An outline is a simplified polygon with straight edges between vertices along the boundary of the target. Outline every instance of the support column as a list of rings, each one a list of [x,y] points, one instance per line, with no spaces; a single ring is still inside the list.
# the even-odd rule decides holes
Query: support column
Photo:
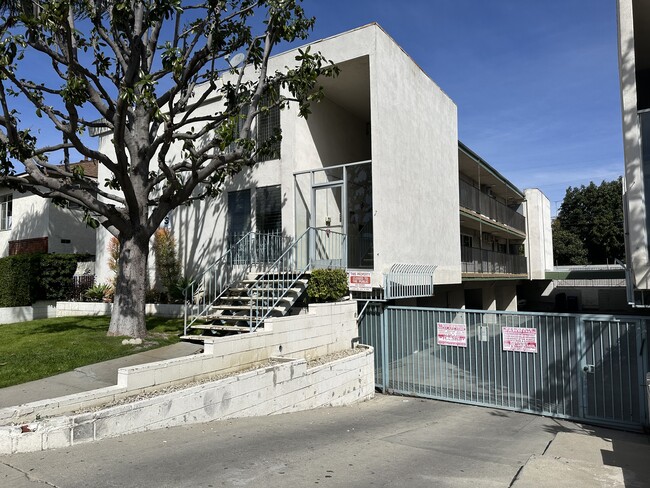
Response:
[[[512,284],[505,284],[507,285],[499,286],[496,290],[496,306],[498,310],[511,311],[517,311],[517,302],[516,285]]]

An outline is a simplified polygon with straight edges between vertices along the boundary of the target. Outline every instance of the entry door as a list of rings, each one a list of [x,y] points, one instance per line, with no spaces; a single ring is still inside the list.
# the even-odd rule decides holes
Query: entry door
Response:
[[[314,229],[311,238],[311,255],[312,267],[316,268],[345,267],[346,255],[346,247],[345,220],[346,216],[344,187],[343,182],[333,184],[313,187],[312,200],[311,227]]]
[[[636,426],[643,423],[645,415],[644,395],[641,386],[643,382],[643,364],[647,360],[645,342],[645,324],[642,320],[584,320],[585,355],[582,366],[584,415],[586,418]]]

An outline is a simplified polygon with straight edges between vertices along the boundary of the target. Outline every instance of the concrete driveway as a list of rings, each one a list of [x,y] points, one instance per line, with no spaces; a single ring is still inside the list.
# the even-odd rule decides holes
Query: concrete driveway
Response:
[[[317,486],[340,487],[509,487],[517,477],[515,486],[563,486],[582,486],[570,483],[566,474],[553,478],[554,468],[538,461],[557,461],[563,455],[561,451],[548,460],[543,456],[558,433],[568,433],[588,440],[589,432],[574,424],[536,416],[420,399],[379,395],[373,400],[350,407],[332,408],[268,417],[223,421],[131,435],[59,450],[0,457],[0,486],[18,488],[48,485],[60,488],[87,487],[296,487]],[[618,484],[624,473],[617,470],[606,484],[585,486],[638,486],[634,484]],[[531,459],[538,460],[529,476],[522,467]],[[647,451],[637,450],[644,460],[650,452],[650,444]],[[642,444],[647,436],[632,437]],[[628,481],[634,478],[632,471],[628,471]]]

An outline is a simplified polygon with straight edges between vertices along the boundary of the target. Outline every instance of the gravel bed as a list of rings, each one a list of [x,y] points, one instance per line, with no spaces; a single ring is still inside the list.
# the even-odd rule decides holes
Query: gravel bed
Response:
[[[282,361],[274,359],[269,359],[248,368],[234,372],[212,375],[199,380],[173,385],[127,397],[92,407],[85,408],[74,411],[73,414],[77,414],[94,412],[115,406],[127,404],[181,390],[207,383],[238,375],[243,373],[276,365],[281,363]],[[367,350],[363,348],[356,348],[341,351],[327,355],[309,359],[307,361],[307,368],[309,369],[326,364],[333,361],[361,353]]]

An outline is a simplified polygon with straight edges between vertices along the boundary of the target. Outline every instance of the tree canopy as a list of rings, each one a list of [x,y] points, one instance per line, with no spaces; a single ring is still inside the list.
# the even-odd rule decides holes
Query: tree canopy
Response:
[[[553,245],[556,264],[561,265],[600,264],[613,263],[615,259],[624,260],[625,256],[622,193],[622,179],[611,181],[604,181],[598,186],[592,182],[588,186],[568,187],[565,196],[553,225]]]
[[[335,75],[337,69],[317,52],[300,49],[292,64],[272,72],[269,67],[270,54],[276,45],[306,38],[315,20],[306,16],[298,0],[208,0],[191,3],[178,0],[64,0],[37,2],[30,0],[1,1],[0,7],[0,183],[18,190],[32,192],[65,205],[71,202],[85,207],[88,223],[102,226],[119,239],[120,255],[113,313],[109,334],[144,336],[144,293],[149,239],[172,209],[193,199],[200,199],[218,194],[227,179],[271,150],[280,133],[262,142],[255,137],[254,128],[257,118],[272,108],[297,102],[301,116],[309,113],[309,104],[322,98],[318,77]],[[76,154],[97,161],[111,176],[100,182],[86,176],[81,167],[72,165]],[[110,147],[100,150],[90,134],[111,134]],[[34,129],[33,117],[39,117],[38,130]],[[18,174],[24,164],[25,174]]]

